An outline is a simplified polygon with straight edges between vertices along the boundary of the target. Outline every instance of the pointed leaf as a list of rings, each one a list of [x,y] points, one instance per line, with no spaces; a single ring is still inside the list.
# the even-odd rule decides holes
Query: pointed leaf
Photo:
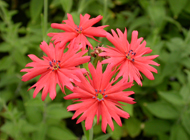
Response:
[[[110,138],[111,134],[106,134],[99,136],[100,137],[93,139],[96,140],[108,140]]]
[[[182,117],[182,125],[183,125],[185,129],[188,133],[190,136],[190,122],[189,117],[190,119],[190,113],[184,113]]]
[[[169,0],[169,4],[172,11],[175,17],[177,17],[186,5],[188,1],[189,0]]]
[[[153,120],[146,121],[145,124],[144,132],[148,135],[155,135],[161,133],[168,132],[171,128],[171,126],[169,122],[164,120],[158,119],[151,119]]]
[[[159,95],[166,100],[171,103],[175,105],[176,104],[177,105],[181,105],[185,104],[185,103],[181,96],[174,91],[170,91],[172,92],[159,92]]]
[[[128,134],[129,132],[130,137],[134,138],[135,137],[139,135],[141,131],[141,122],[137,119],[133,117],[130,118],[124,121],[126,121],[126,126],[125,124]]]
[[[151,113],[157,117],[165,119],[174,119],[178,118],[179,114],[169,103],[161,101],[159,101],[152,103],[148,103],[146,106],[146,107]]]
[[[35,22],[40,15],[41,11],[42,13],[43,4],[43,0],[31,0],[30,3],[30,14],[33,22]]]
[[[61,128],[54,126],[50,126],[52,127],[48,127],[47,134],[47,136],[53,139],[60,140],[62,140],[66,138],[66,139],[71,140],[77,140],[77,138],[72,132],[65,128]]]
[[[170,140],[189,140],[189,137],[183,128],[180,124],[176,124],[172,127],[171,131],[170,138]]]
[[[63,8],[66,13],[69,13],[71,9],[73,4],[73,0],[60,0],[61,4]]]

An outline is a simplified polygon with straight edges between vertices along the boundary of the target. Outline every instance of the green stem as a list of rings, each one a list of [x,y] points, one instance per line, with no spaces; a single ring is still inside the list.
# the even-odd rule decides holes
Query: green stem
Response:
[[[83,69],[84,67],[88,73],[89,72],[88,63],[84,63],[83,65]],[[83,56],[88,56],[89,49],[88,52]]]
[[[89,140],[93,140],[93,126],[89,131]]]
[[[82,126],[82,127],[86,140],[93,140],[93,125],[92,128],[90,130],[86,130],[85,127],[85,122],[83,121],[81,122]]]
[[[107,0],[104,0],[104,12],[103,10],[104,18],[102,20],[102,25],[104,25],[105,24],[107,19],[106,15],[107,5]]]
[[[44,0],[44,17],[43,30],[43,40],[46,41],[46,38],[47,34],[46,36],[47,30],[48,16],[48,0]]]

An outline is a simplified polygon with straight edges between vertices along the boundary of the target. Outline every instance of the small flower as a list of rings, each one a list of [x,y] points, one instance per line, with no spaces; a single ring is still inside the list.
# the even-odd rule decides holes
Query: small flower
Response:
[[[66,32],[56,33],[50,33],[47,35],[53,38],[50,40],[55,40],[54,43],[61,42],[62,45],[66,44],[66,43],[75,39],[75,42],[79,43],[77,44],[82,44],[83,51],[86,47],[86,45],[90,46],[91,48],[92,49],[93,49],[92,45],[90,43],[87,39],[86,37],[89,37],[97,41],[99,41],[94,38],[94,36],[99,37],[105,37],[107,32],[104,30],[102,29],[108,26],[107,25],[103,26],[94,27],[90,27],[95,24],[101,20],[103,18],[100,15],[95,18],[90,19],[89,20],[90,16],[89,14],[85,14],[84,16],[80,15],[80,24],[78,25],[77,26],[74,22],[71,14],[67,14],[68,18],[68,20],[62,20],[64,21],[62,22],[67,24],[62,24],[52,23],[51,26],[52,28],[59,29],[60,29]]]
[[[153,65],[158,66],[160,65],[152,60],[159,56],[157,55],[147,56],[143,56],[143,55],[151,53],[152,51],[149,47],[145,47],[146,45],[146,41],[142,42],[143,38],[142,37],[138,39],[138,31],[133,31],[132,33],[132,37],[130,45],[127,39],[127,33],[126,28],[124,34],[118,29],[116,29],[118,33],[119,37],[114,30],[111,30],[113,35],[113,37],[111,34],[107,33],[107,38],[115,47],[116,48],[111,47],[107,48],[100,47],[104,52],[98,55],[101,56],[107,56],[111,57],[102,61],[103,64],[107,63],[111,63],[113,67],[119,67],[119,72],[117,76],[118,77],[123,76],[127,80],[131,81],[135,80],[138,84],[142,86],[142,83],[140,79],[142,78],[142,77],[140,73],[141,71],[148,79],[153,80],[154,80],[154,75],[150,72],[154,72],[157,73],[157,70],[153,67],[149,65]]]
[[[43,60],[39,59],[39,58],[32,54],[28,55],[33,62],[27,64],[26,67],[34,67],[32,68],[26,68],[21,70],[21,72],[27,72],[26,74],[22,76],[22,81],[27,81],[39,75],[41,75],[40,79],[32,86],[29,90],[34,87],[36,87],[34,91],[33,97],[35,98],[39,91],[43,88],[42,95],[42,100],[45,100],[46,97],[49,92],[49,95],[52,100],[55,98],[56,94],[56,83],[60,86],[62,91],[64,92],[64,86],[68,87],[70,89],[74,88],[71,82],[75,80],[80,81],[78,77],[79,73],[84,73],[87,71],[84,69],[82,69],[75,67],[83,63],[90,61],[90,57],[89,56],[81,57],[87,52],[85,51],[77,53],[77,49],[73,47],[73,43],[70,47],[66,53],[63,53],[64,49],[59,47],[60,44],[56,44],[55,47],[51,42],[49,46],[48,45],[44,40],[39,47],[45,52],[47,56],[42,56]]]
[[[88,66],[92,77],[92,80],[88,74],[88,77],[89,81],[82,75],[78,76],[81,81],[81,82],[76,81],[75,84],[77,86],[72,89],[73,93],[64,97],[66,99],[76,99],[82,103],[77,103],[69,106],[67,107],[68,111],[76,111],[72,118],[73,119],[74,119],[81,114],[82,114],[78,120],[77,123],[79,123],[84,120],[85,120],[85,124],[86,130],[89,130],[92,126],[95,115],[97,115],[98,123],[99,123],[100,114],[102,118],[102,130],[105,134],[107,125],[108,123],[113,131],[114,127],[113,123],[112,118],[117,122],[119,126],[122,126],[122,123],[120,117],[127,118],[125,119],[129,118],[129,114],[121,109],[121,103],[117,102],[119,101],[131,104],[134,104],[133,98],[129,97],[128,96],[135,93],[132,91],[122,91],[132,86],[132,82],[130,82],[130,83],[123,79],[116,83],[117,79],[112,79],[111,81],[112,76],[114,75],[116,71],[112,71],[112,69],[111,65],[108,65],[104,73],[102,73],[102,65],[99,61],[96,70],[90,62]]]

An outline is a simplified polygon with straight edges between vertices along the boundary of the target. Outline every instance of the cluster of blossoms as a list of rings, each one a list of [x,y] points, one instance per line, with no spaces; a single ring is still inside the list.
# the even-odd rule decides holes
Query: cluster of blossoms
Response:
[[[157,73],[156,69],[150,65],[160,66],[160,65],[152,60],[159,55],[143,56],[143,55],[151,53],[152,50],[146,46],[146,41],[142,42],[143,38],[138,38],[138,32],[133,30],[130,44],[127,39],[127,29],[122,34],[121,30],[117,29],[117,33],[111,29],[112,35],[104,30],[106,26],[91,27],[102,19],[100,15],[95,18],[90,19],[90,14],[85,14],[84,16],[80,15],[80,25],[75,24],[71,15],[67,14],[69,20],[63,20],[63,24],[51,23],[52,28],[60,29],[64,31],[60,33],[49,33],[48,36],[52,37],[52,43],[48,44],[44,41],[41,43],[40,47],[46,55],[40,59],[32,54],[28,55],[33,62],[27,64],[26,67],[33,67],[31,68],[26,68],[21,70],[21,72],[28,72],[22,76],[22,81],[27,81],[39,75],[42,75],[39,79],[30,89],[35,87],[33,95],[34,99],[43,88],[42,95],[42,100],[45,100],[48,93],[52,101],[56,96],[56,85],[59,85],[63,93],[65,93],[64,88],[65,87],[74,92],[64,97],[65,100],[74,99],[76,103],[67,107],[68,111],[75,111],[72,120],[79,116],[77,123],[79,123],[85,119],[85,124],[86,130],[91,129],[95,115],[97,116],[97,121],[98,123],[101,115],[102,131],[105,132],[108,124],[113,131],[114,129],[112,118],[116,121],[119,126],[123,126],[120,117],[128,119],[130,114],[122,110],[121,103],[119,102],[124,102],[130,104],[134,104],[133,98],[129,97],[131,95],[135,93],[132,91],[124,91],[124,90],[133,86],[133,81],[135,81],[142,86],[141,78],[142,79],[140,72],[144,74],[149,80],[154,80],[153,72]],[[103,58],[108,58],[98,62],[96,68],[93,65],[90,61],[90,56],[85,55],[92,46],[86,37],[89,37],[97,41],[94,37],[106,37],[115,47],[108,46],[107,48],[103,47],[97,48],[102,51],[97,51],[96,57]],[[88,71],[84,68],[80,68],[80,65],[88,62]],[[102,64],[108,64],[104,72],[102,70]]]

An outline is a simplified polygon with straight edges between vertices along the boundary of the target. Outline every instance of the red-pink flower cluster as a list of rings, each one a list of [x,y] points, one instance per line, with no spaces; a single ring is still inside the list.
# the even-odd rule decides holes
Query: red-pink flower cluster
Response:
[[[30,89],[35,87],[33,98],[43,89],[42,94],[42,100],[45,100],[48,93],[52,101],[56,96],[56,85],[59,85],[63,93],[65,93],[64,88],[65,87],[72,91],[73,93],[64,97],[66,100],[71,99],[76,99],[75,104],[67,106],[68,111],[76,111],[72,118],[73,119],[80,116],[77,122],[78,124],[85,119],[85,126],[88,131],[92,126],[94,117],[97,116],[98,122],[101,115],[102,131],[105,132],[108,124],[113,131],[114,129],[112,118],[122,127],[122,123],[120,117],[126,118],[130,117],[128,113],[122,110],[121,105],[121,101],[130,104],[134,104],[134,99],[128,96],[135,93],[132,91],[124,91],[124,90],[133,86],[133,81],[135,81],[142,86],[142,82],[141,81],[142,77],[140,73],[141,71],[149,80],[154,80],[153,72],[157,73],[156,69],[150,65],[160,66],[160,65],[152,60],[159,55],[144,56],[145,54],[149,54],[152,50],[146,46],[146,41],[142,42],[143,38],[138,38],[138,32],[133,30],[131,42],[129,43],[127,39],[127,31],[126,28],[123,34],[118,28],[117,30],[118,36],[114,30],[111,29],[113,36],[104,30],[107,25],[95,27],[91,27],[102,19],[100,15],[95,18],[90,19],[90,14],[85,14],[84,16],[80,15],[80,25],[75,24],[71,15],[67,14],[69,20],[63,20],[63,24],[51,23],[52,28],[60,29],[64,31],[59,33],[48,33],[48,36],[52,37],[52,41],[49,45],[44,41],[41,43],[40,48],[46,55],[40,59],[36,56],[32,54],[28,55],[32,61],[25,66],[30,68],[21,69],[21,72],[28,72],[22,76],[22,81],[27,81],[41,75],[39,79]],[[115,47],[108,46],[108,48],[100,47],[96,56],[99,61],[95,67],[92,63],[88,64],[89,73],[84,67],[80,69],[80,65],[91,61],[90,56],[83,56],[88,52],[89,46],[92,50],[93,48],[87,38],[88,37],[98,41],[95,37],[106,37]],[[108,63],[107,67],[105,71],[102,70],[102,64]],[[103,58],[108,58],[101,61]]]

